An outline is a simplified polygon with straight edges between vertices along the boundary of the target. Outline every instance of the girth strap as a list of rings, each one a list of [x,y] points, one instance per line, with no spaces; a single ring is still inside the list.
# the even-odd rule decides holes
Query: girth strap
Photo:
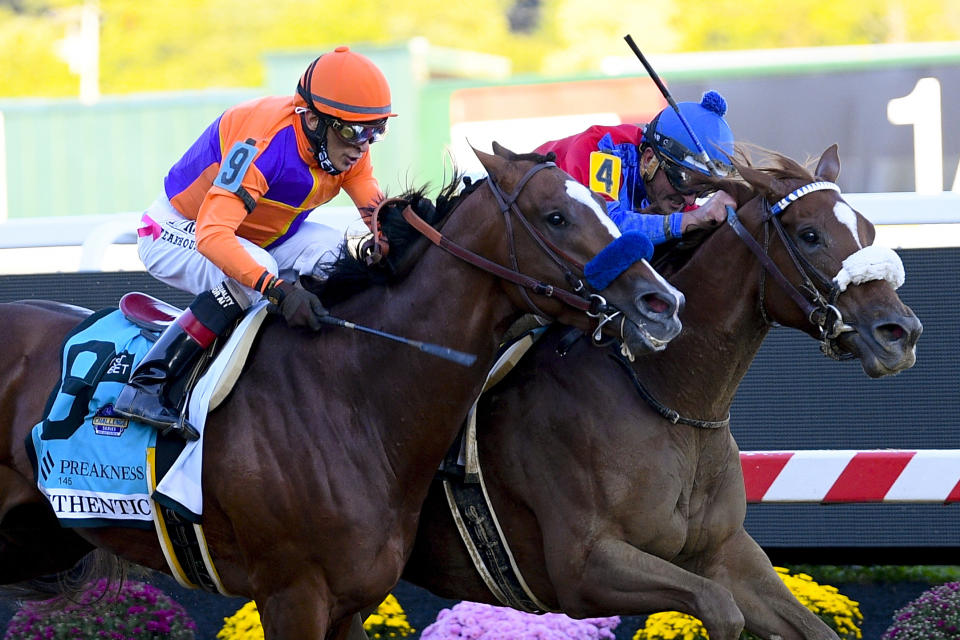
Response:
[[[460,480],[443,480],[444,492],[453,517],[475,567],[491,592],[501,604],[524,612],[539,613],[551,610],[534,596],[520,574],[519,570],[506,542],[489,500],[481,475],[479,483],[466,483]]]

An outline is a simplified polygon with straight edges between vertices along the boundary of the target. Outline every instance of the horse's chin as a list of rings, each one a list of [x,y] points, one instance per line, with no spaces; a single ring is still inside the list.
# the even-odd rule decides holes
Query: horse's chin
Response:
[[[628,357],[663,351],[668,345],[670,340],[676,334],[670,335],[666,340],[653,335],[646,327],[628,321],[623,324],[623,334],[620,341],[625,349],[622,349]]]
[[[915,347],[904,350],[898,349],[887,349],[872,339],[865,339],[859,332],[853,331],[842,335],[837,341],[838,345],[858,358],[865,373],[872,378],[880,378],[898,373],[913,366],[916,360]]]

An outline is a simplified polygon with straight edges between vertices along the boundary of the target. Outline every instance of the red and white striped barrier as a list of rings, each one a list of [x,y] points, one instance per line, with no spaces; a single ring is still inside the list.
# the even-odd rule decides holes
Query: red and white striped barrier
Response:
[[[949,503],[960,502],[960,450],[809,450],[805,451],[749,451],[740,453],[748,502],[805,502],[828,503],[921,502]]]

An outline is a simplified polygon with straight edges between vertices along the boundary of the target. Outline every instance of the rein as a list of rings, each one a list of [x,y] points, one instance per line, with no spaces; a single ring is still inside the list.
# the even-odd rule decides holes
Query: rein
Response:
[[[523,188],[532,176],[541,169],[557,166],[552,162],[538,164],[530,168],[517,184],[513,192],[508,196],[504,193],[498,184],[490,177],[487,182],[501,210],[509,239],[510,258],[514,272],[519,273],[519,266],[516,254],[514,236],[510,213],[514,214],[528,234],[557,266],[564,272],[564,278],[576,294],[584,290],[584,283],[564,264],[563,259],[575,266],[582,272],[585,267],[561,251],[551,243],[523,217],[516,203]],[[537,315],[548,317],[528,296],[525,289],[521,287],[520,292],[525,301],[534,311]]]
[[[789,205],[805,195],[822,190],[840,191],[835,183],[820,181],[799,187],[771,207],[764,197],[763,202],[764,246],[760,245],[746,229],[731,206],[727,205],[727,223],[736,234],[757,258],[763,268],[761,272],[761,293],[759,302],[761,314],[767,323],[773,325],[766,313],[764,302],[764,276],[769,273],[785,293],[790,296],[802,311],[807,319],[820,332],[820,348],[825,355],[838,360],[851,359],[853,355],[843,350],[836,344],[836,340],[842,333],[853,331],[853,327],[843,321],[842,315],[835,303],[841,291],[835,279],[827,277],[806,258],[786,232],[778,216]],[[769,241],[768,224],[773,226],[799,274],[803,280],[802,289],[811,297],[812,301],[791,283],[768,255]],[[821,293],[821,289],[828,290],[826,297]]]
[[[675,410],[668,407],[656,399],[646,388],[642,383],[633,368],[622,356],[612,352],[608,355],[624,368],[638,393],[645,402],[661,416],[674,424],[679,424],[704,429],[717,429],[729,426],[730,420],[729,412],[724,420],[710,421],[684,417]]]
[[[538,315],[549,317],[526,295],[528,289],[535,294],[556,299],[595,318],[600,318],[602,323],[609,321],[611,312],[619,313],[607,305],[606,300],[598,294],[582,295],[586,288],[581,279],[568,268],[567,263],[581,270],[583,266],[553,245],[524,218],[516,204],[516,200],[523,188],[533,175],[543,169],[556,166],[552,161],[532,166],[519,182],[513,193],[507,197],[490,176],[487,182],[499,205],[505,220],[509,241],[512,269],[492,261],[463,247],[445,236],[424,220],[407,204],[401,214],[406,221],[435,245],[454,256],[495,276],[518,286],[525,300]],[[531,277],[519,271],[512,229],[510,212],[522,222],[523,227],[549,257],[563,270],[565,279],[571,284],[572,291],[560,289]],[[398,199],[383,201],[374,213],[375,221],[379,216],[380,209],[387,204],[405,201]]]

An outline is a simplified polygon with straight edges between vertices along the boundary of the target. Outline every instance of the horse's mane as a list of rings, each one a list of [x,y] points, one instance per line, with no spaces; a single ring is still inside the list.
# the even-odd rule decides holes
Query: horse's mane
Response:
[[[410,189],[383,207],[379,215],[380,231],[387,238],[390,247],[387,256],[378,263],[368,264],[361,252],[365,242],[372,239],[372,232],[358,238],[350,238],[342,244],[338,257],[332,262],[321,267],[323,278],[302,277],[301,281],[305,287],[318,295],[325,306],[330,307],[371,287],[391,284],[402,279],[426,248],[429,241],[402,218],[401,212],[408,203],[419,216],[434,228],[438,228],[460,203],[488,178],[473,181],[454,165],[452,178],[440,189],[435,203],[426,197],[427,186]],[[528,161],[536,164],[555,161],[555,155],[552,151],[545,155],[532,152],[520,154],[510,151],[494,142],[494,153],[512,162]]]
[[[749,175],[751,170],[758,171],[769,176],[775,182],[781,180],[801,180],[809,182],[815,179],[808,167],[812,160],[802,165],[782,154],[759,146],[745,143],[738,143],[731,162],[736,169],[736,174],[726,178],[719,178],[707,176],[696,176],[696,184],[706,189],[727,191],[737,202],[738,208],[759,195],[771,195],[764,192],[765,187],[757,182],[751,182],[744,178],[744,174]],[[692,232],[682,239],[670,241],[657,246],[651,263],[658,272],[667,277],[679,270],[695,255],[715,229]],[[760,156],[762,164],[756,160],[754,156]]]
[[[389,241],[389,253],[379,262],[369,265],[361,251],[366,242],[372,239],[372,233],[349,239],[341,245],[339,256],[332,262],[321,266],[322,278],[302,277],[301,281],[305,287],[318,295],[325,306],[331,306],[373,286],[386,285],[401,280],[409,271],[411,266],[426,248],[429,241],[403,219],[401,212],[408,203],[417,214],[433,227],[438,227],[461,201],[476,188],[478,183],[472,183],[456,170],[450,181],[440,190],[435,204],[426,196],[427,186],[410,189],[383,207],[379,215],[380,231]]]

